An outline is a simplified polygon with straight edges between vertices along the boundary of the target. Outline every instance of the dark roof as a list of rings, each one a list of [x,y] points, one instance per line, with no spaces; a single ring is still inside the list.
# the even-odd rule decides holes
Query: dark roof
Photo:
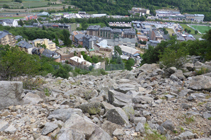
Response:
[[[89,30],[99,30],[100,26],[101,25],[91,25],[86,29]]]
[[[122,30],[120,29],[114,29],[113,28],[112,33],[122,33]]]
[[[35,26],[29,25],[24,25],[23,27],[31,28]]]
[[[109,31],[113,30],[109,27],[102,27],[104,28],[100,28],[100,30],[105,31]]]
[[[43,56],[48,57],[55,58],[55,59],[60,57],[56,52],[48,50],[49,49],[45,49],[42,54]]]
[[[20,38],[24,38],[22,36],[18,35],[14,37],[16,38],[14,39],[18,40]]]
[[[29,43],[23,40],[19,42],[16,44],[16,45],[23,48],[28,48],[26,49],[31,48],[34,47]]]
[[[131,35],[136,35],[136,31],[133,29],[125,29],[123,30],[124,34]]]
[[[12,24],[14,20],[15,19],[4,19],[0,21],[7,23],[8,24]]]
[[[75,35],[75,38],[79,40],[80,39],[81,39],[86,35],[82,34],[79,34]]]
[[[4,37],[9,34],[11,35],[11,33],[8,33],[10,32],[3,30],[5,31],[0,31],[0,39]]]

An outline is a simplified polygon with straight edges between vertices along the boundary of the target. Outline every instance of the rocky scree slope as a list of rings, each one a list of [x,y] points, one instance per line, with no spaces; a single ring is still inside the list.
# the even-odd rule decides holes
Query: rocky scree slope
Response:
[[[211,139],[211,72],[211,62],[202,63],[197,61],[194,66],[192,63],[186,63],[181,71],[173,67],[163,70],[156,64],[146,64],[136,70],[130,71],[115,71],[103,76],[98,76],[82,75],[75,77],[69,77],[69,79],[55,78],[50,75],[43,77],[37,76],[31,80],[41,79],[45,83],[35,90],[31,90],[23,89],[23,82],[26,77],[21,77],[16,81],[9,82],[5,81],[0,81],[0,139],[25,140],[110,140],[108,139],[119,140],[164,139],[175,140],[198,139]],[[200,75],[195,74],[199,71],[206,67],[207,73]]]

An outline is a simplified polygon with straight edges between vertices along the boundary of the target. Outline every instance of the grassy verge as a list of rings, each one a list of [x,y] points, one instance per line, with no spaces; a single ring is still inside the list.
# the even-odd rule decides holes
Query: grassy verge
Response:
[[[21,19],[25,17],[23,17],[0,17],[0,19]]]
[[[210,26],[206,26],[194,25],[189,25],[194,28],[200,32],[203,33],[207,33],[205,32],[211,29],[211,27]]]

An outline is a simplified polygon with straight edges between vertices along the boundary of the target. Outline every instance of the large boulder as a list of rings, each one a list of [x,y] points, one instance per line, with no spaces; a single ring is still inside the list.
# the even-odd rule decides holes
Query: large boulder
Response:
[[[200,76],[195,76],[190,79],[189,82],[189,88],[195,90],[211,90],[211,77],[206,76],[202,75],[198,75]]]
[[[26,94],[23,99],[24,104],[29,104],[29,103],[33,104],[37,104],[38,103],[43,102],[43,101],[42,97],[41,99],[39,95],[35,94],[29,92],[29,93]]]
[[[78,106],[78,108],[80,108],[83,112],[84,113],[89,113],[91,115],[99,114],[101,110],[101,108],[104,108],[102,103],[98,102],[94,102],[94,103],[83,104]]]
[[[22,104],[22,99],[23,87],[23,83],[19,81],[0,81],[0,109],[2,109],[8,106]]]
[[[107,133],[102,129],[91,121],[90,119],[85,116],[80,116],[77,114],[71,114],[71,115],[67,121],[64,124],[61,130],[60,129],[61,134],[57,137],[60,139],[65,137],[63,136],[73,136],[71,135],[73,134],[69,135],[68,132],[76,131],[75,132],[81,139],[85,138],[83,136],[84,134],[86,139],[95,140],[96,137],[96,139],[108,140],[106,139],[110,140],[111,139],[108,133]]]
[[[54,123],[50,122],[47,122],[45,125],[45,126],[42,131],[42,135],[46,135],[58,128],[58,125]]]
[[[69,108],[67,109],[59,109],[55,110],[49,114],[48,119],[50,119],[50,120],[54,118],[58,120],[65,121],[72,115],[70,114],[77,114],[82,115],[82,110],[80,109],[75,109]]]
[[[117,107],[114,109],[109,110],[106,114],[107,120],[120,125],[129,124],[128,118],[126,114],[121,108]]]
[[[120,128],[118,129],[122,128],[120,125],[113,123],[109,121],[106,121],[106,119],[102,125],[102,129],[107,132],[111,137],[113,133],[117,128]]]
[[[175,137],[173,140],[182,140],[193,139],[197,137],[197,135],[192,133],[193,132],[187,131],[180,134],[180,135]]]
[[[162,126],[167,130],[175,131],[174,130],[175,126],[174,125],[172,122],[173,121],[167,120],[165,122],[160,125]]]
[[[132,103],[132,97],[129,95],[127,95],[123,93],[113,90],[109,90],[108,93],[108,101],[109,103],[115,105],[113,106],[122,107],[130,103]]]
[[[185,79],[185,75],[184,77],[182,70],[176,70],[176,72],[169,77],[171,77],[173,75],[178,78],[178,79],[183,80]]]

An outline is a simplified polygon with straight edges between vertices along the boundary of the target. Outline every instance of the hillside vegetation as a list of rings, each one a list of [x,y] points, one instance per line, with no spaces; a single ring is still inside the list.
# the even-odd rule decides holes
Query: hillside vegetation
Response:
[[[95,11],[99,13],[115,14],[122,15],[129,15],[128,10],[132,10],[130,9],[134,6],[139,7],[143,7],[148,8],[153,12],[151,13],[155,13],[154,9],[164,8],[162,7],[171,8],[178,8],[182,13],[189,12],[198,12],[202,13],[205,12],[207,18],[211,14],[209,13],[211,6],[211,0],[176,0],[178,1],[172,0],[71,0],[71,4],[78,6],[81,10],[88,11]],[[206,18],[205,18],[205,20],[209,20]]]

